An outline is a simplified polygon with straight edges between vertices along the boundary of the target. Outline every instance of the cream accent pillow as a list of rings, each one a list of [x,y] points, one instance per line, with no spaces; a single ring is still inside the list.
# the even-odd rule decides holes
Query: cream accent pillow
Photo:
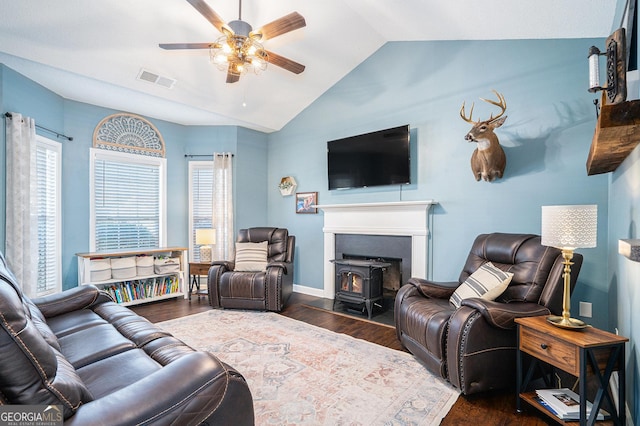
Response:
[[[463,282],[456,290],[451,297],[450,301],[456,308],[460,307],[462,300],[468,298],[479,297],[485,300],[494,300],[504,292],[508,286],[514,274],[512,273],[503,271],[495,267],[490,261],[484,264]]]
[[[235,257],[235,271],[252,272],[266,271],[267,261],[268,242],[263,240],[263,242],[255,243],[248,242],[244,243],[236,243],[235,248],[236,252]]]

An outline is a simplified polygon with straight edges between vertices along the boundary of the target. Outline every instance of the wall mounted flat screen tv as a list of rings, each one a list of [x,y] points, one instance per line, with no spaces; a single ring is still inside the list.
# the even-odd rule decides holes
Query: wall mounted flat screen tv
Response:
[[[401,184],[410,184],[410,132],[409,125],[401,126],[327,142],[328,162],[328,189],[330,190]]]

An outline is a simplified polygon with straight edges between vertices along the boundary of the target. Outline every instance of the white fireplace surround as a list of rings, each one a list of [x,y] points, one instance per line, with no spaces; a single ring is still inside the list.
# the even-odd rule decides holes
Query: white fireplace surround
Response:
[[[335,256],[335,234],[383,235],[411,236],[411,275],[415,277],[426,278],[427,274],[428,244],[429,231],[428,226],[428,213],[431,206],[438,203],[432,200],[420,201],[324,205],[317,205],[324,213],[324,290],[323,297],[333,299],[335,295],[335,283],[334,264],[330,262]]]

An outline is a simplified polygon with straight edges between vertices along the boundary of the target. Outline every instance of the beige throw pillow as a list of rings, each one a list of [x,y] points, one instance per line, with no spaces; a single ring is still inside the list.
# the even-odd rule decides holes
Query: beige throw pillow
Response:
[[[503,271],[495,267],[490,261],[483,265],[470,276],[458,287],[449,300],[456,308],[460,307],[461,301],[466,298],[479,297],[485,300],[494,300],[504,292],[508,286],[514,274]]]
[[[244,243],[236,243],[236,250],[235,271],[252,272],[266,271],[267,259],[268,241],[263,242],[255,243],[248,242]]]

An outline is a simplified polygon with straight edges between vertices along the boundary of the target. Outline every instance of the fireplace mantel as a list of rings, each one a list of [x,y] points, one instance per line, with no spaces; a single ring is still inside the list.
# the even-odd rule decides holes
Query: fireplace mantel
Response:
[[[428,213],[431,206],[438,203],[432,200],[420,201],[347,204],[321,205],[315,206],[324,212],[324,297],[333,299],[335,295],[335,285],[334,266],[331,260],[335,258],[335,234],[387,235],[410,236],[412,241],[411,266],[411,275],[415,277],[427,278],[428,238],[429,234],[428,223]]]

